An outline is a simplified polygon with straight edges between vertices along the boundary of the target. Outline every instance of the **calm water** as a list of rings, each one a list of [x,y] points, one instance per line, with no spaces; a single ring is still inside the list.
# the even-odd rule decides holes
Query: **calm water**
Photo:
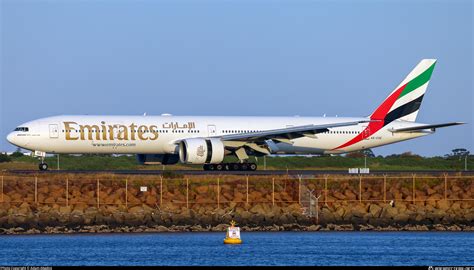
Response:
[[[231,246],[222,244],[224,233],[166,233],[144,234],[96,234],[0,236],[0,265],[470,265],[474,265],[474,233],[464,232],[264,232],[243,232],[242,237],[244,244]]]

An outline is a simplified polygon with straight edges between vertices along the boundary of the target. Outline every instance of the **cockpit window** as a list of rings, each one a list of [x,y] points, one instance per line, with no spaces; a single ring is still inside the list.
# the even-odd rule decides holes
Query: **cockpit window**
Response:
[[[28,132],[29,130],[29,128],[27,127],[18,127],[13,131],[17,131]]]

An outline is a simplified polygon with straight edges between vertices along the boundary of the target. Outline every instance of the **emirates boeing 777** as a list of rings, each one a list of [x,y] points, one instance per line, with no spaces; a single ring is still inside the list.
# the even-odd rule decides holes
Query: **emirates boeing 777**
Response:
[[[436,59],[423,59],[369,117],[278,117],[206,116],[174,116],[167,114],[159,116],[122,116],[62,115],[43,118],[22,124],[7,136],[7,141],[19,147],[30,150],[40,159],[39,170],[47,170],[48,166],[44,161],[45,153],[70,154],[98,153],[103,154],[136,154],[139,162],[145,164],[174,164],[180,162],[186,164],[202,164],[205,170],[256,170],[256,164],[248,162],[250,156],[261,156],[275,154],[338,154],[371,148],[415,138],[434,133],[436,128],[462,124],[458,122],[435,124],[425,124],[415,122],[424,95],[436,63]],[[240,161],[235,163],[222,163],[227,155],[235,156]]]

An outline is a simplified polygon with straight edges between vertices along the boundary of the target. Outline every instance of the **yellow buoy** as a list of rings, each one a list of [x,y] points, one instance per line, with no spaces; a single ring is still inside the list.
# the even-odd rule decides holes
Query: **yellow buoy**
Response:
[[[242,240],[240,238],[240,228],[235,226],[237,224],[233,221],[231,221],[231,226],[227,228],[226,238],[224,240],[224,244],[241,244],[242,242]]]

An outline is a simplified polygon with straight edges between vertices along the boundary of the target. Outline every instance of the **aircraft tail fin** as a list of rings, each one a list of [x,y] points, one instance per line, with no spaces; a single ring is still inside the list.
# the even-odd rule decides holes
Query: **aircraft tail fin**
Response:
[[[369,117],[373,120],[384,120],[385,125],[395,120],[401,120],[415,122],[424,95],[428,86],[430,79],[436,63],[436,59],[423,59],[418,64],[384,101]]]

